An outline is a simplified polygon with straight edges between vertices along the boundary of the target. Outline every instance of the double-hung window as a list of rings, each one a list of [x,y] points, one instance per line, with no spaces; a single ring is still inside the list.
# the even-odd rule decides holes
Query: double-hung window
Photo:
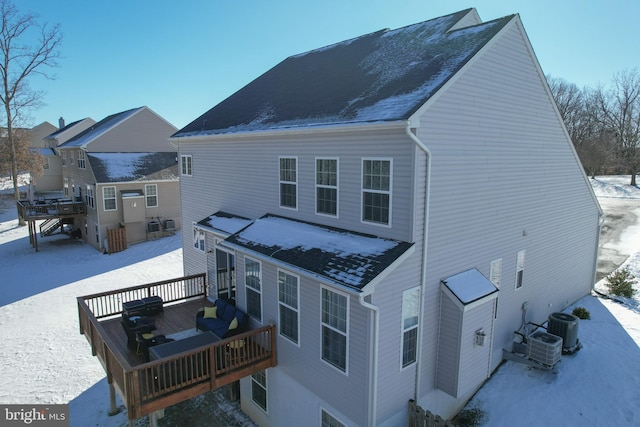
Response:
[[[261,283],[261,263],[250,258],[245,258],[245,275],[246,295],[247,313],[258,321],[262,322]]]
[[[419,312],[419,301],[420,287],[403,291],[402,306],[402,368],[416,362],[417,352],[418,316]]]
[[[296,209],[297,207],[297,158],[293,157],[281,157],[279,160],[279,177],[280,199],[280,207]]]
[[[61,151],[61,156],[62,166],[65,167],[67,166],[66,156],[66,152],[65,151]]]
[[[328,412],[322,408],[321,413],[321,427],[346,427],[346,424],[343,423],[336,418]]]
[[[347,372],[347,356],[348,348],[347,344],[348,308],[348,300],[346,295],[332,291],[323,287],[321,290],[321,295],[322,305],[321,309],[322,337],[322,359],[344,372]]]
[[[69,179],[65,177],[63,180],[63,192],[64,196],[68,197],[69,195]]]
[[[338,210],[338,159],[316,159],[316,213],[326,215],[337,216]]]
[[[266,371],[262,370],[251,375],[251,399],[259,406],[265,411],[267,411],[267,384]]]
[[[205,250],[205,233],[204,231],[197,228],[194,228],[194,239],[193,237],[194,247],[197,249],[204,252]]]
[[[70,165],[74,165],[74,157],[75,155],[73,150],[72,150],[68,153],[70,153]]]
[[[184,176],[192,176],[192,156],[190,155],[181,155],[180,174]]]
[[[79,169],[86,169],[86,156],[84,151],[83,150],[79,150],[78,152],[78,156],[77,165]]]
[[[392,173],[392,162],[388,159],[362,159],[362,221],[379,224],[390,225]]]
[[[282,336],[299,345],[299,321],[298,302],[299,298],[298,277],[287,273],[278,269],[278,287],[279,309],[279,331]]]
[[[91,208],[95,208],[94,193],[93,188],[91,185],[87,185],[86,188],[86,205]]]
[[[116,186],[110,186],[108,187],[103,187],[103,206],[105,211],[117,210],[116,195]]]
[[[158,202],[157,185],[155,184],[147,184],[146,186],[145,184],[145,189],[146,207],[158,207]]]

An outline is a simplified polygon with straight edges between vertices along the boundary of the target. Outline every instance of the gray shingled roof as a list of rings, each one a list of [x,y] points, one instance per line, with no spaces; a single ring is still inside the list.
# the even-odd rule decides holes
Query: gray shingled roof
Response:
[[[68,124],[62,128],[52,133],[44,138],[45,139],[49,139],[53,138],[73,127],[84,120],[86,120],[86,118],[84,119],[78,120]]]
[[[97,182],[102,183],[161,180],[174,180],[178,179],[178,166],[175,152],[153,152],[149,153],[87,153],[87,156]]]
[[[98,122],[59,146],[59,148],[73,147],[82,146],[98,137],[140,110],[145,107],[139,107],[111,115]]]
[[[466,28],[447,31],[470,11],[466,10],[395,30],[383,30],[305,53],[289,57],[211,109],[176,133],[174,137],[243,132],[324,125],[406,120],[511,20],[513,15]]]
[[[267,258],[285,263],[314,276],[360,290],[384,271],[411,248],[413,244],[311,223],[287,218],[271,214],[267,214],[224,240],[224,244],[236,246]]]

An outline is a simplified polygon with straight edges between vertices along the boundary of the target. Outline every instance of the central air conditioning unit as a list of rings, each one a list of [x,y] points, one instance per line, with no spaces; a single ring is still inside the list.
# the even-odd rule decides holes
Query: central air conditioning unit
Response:
[[[160,231],[160,223],[156,221],[152,221],[147,224],[148,228],[148,232],[156,232]]]
[[[562,352],[562,339],[558,336],[542,331],[538,331],[528,335],[528,340],[527,357],[530,359],[547,366],[553,366],[560,360]]]
[[[169,219],[164,221],[164,229],[168,231],[173,230],[175,230],[175,221],[171,219]]]
[[[548,321],[547,332],[551,334],[559,336],[563,339],[563,350],[570,353],[574,351],[578,348],[578,334],[579,318],[574,315],[562,312],[554,312],[549,315]]]

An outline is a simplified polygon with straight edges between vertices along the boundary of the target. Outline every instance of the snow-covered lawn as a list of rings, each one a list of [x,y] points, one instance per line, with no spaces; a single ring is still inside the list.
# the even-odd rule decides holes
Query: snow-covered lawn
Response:
[[[35,253],[28,242],[27,227],[18,227],[14,201],[0,198],[0,379],[0,403],[70,403],[71,426],[127,426],[126,413],[108,417],[108,391],[104,372],[78,329],[76,296],[181,276],[182,270],[181,235],[133,245],[122,253],[102,255],[90,246],[60,235],[39,239],[40,252]],[[480,409],[486,426],[609,426],[640,425],[640,294],[633,299],[619,302],[588,296],[574,304],[590,310],[592,319],[580,323],[579,338],[584,348],[573,356],[563,356],[555,374],[512,362],[504,363],[466,407]],[[606,213],[617,217],[626,215],[627,221],[620,223],[625,231],[606,242],[620,257],[630,256],[625,264],[637,277],[640,273],[640,189],[627,187],[628,177],[600,177],[592,183]],[[215,397],[194,403],[211,424],[214,411],[234,412],[235,425],[250,425],[246,417],[233,406]],[[162,425],[196,426],[192,411],[184,411],[184,415],[164,418]],[[595,288],[605,290],[602,280]]]

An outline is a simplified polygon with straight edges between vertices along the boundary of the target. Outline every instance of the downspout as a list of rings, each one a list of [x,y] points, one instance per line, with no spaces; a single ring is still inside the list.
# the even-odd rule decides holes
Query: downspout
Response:
[[[599,254],[599,250],[601,231],[605,221],[604,216],[599,211],[598,216],[598,222],[597,231],[596,244],[593,265],[593,274],[591,290],[592,292],[595,291],[595,288],[597,276],[598,260]]]
[[[367,294],[361,293],[359,295],[359,302],[361,306],[371,310],[371,314],[373,317],[373,328],[370,333],[370,340],[371,344],[370,357],[371,371],[370,369],[369,400],[368,421],[367,426],[373,426],[377,425],[376,418],[376,413],[378,390],[377,391],[378,381],[378,352],[379,330],[379,310],[377,306],[365,301],[364,297],[371,295],[373,292]]]
[[[422,362],[420,356],[420,351],[422,347],[422,337],[424,333],[422,325],[423,323],[423,315],[425,308],[425,301],[427,274],[427,259],[428,237],[429,223],[430,201],[431,169],[431,162],[432,154],[428,147],[419,139],[410,126],[409,120],[406,127],[406,134],[415,142],[419,149],[423,151],[427,157],[426,172],[426,189],[424,215],[423,234],[423,248],[422,271],[420,287],[420,302],[419,321],[420,329],[417,338],[416,370],[414,400],[418,402],[420,387],[420,383]]]

